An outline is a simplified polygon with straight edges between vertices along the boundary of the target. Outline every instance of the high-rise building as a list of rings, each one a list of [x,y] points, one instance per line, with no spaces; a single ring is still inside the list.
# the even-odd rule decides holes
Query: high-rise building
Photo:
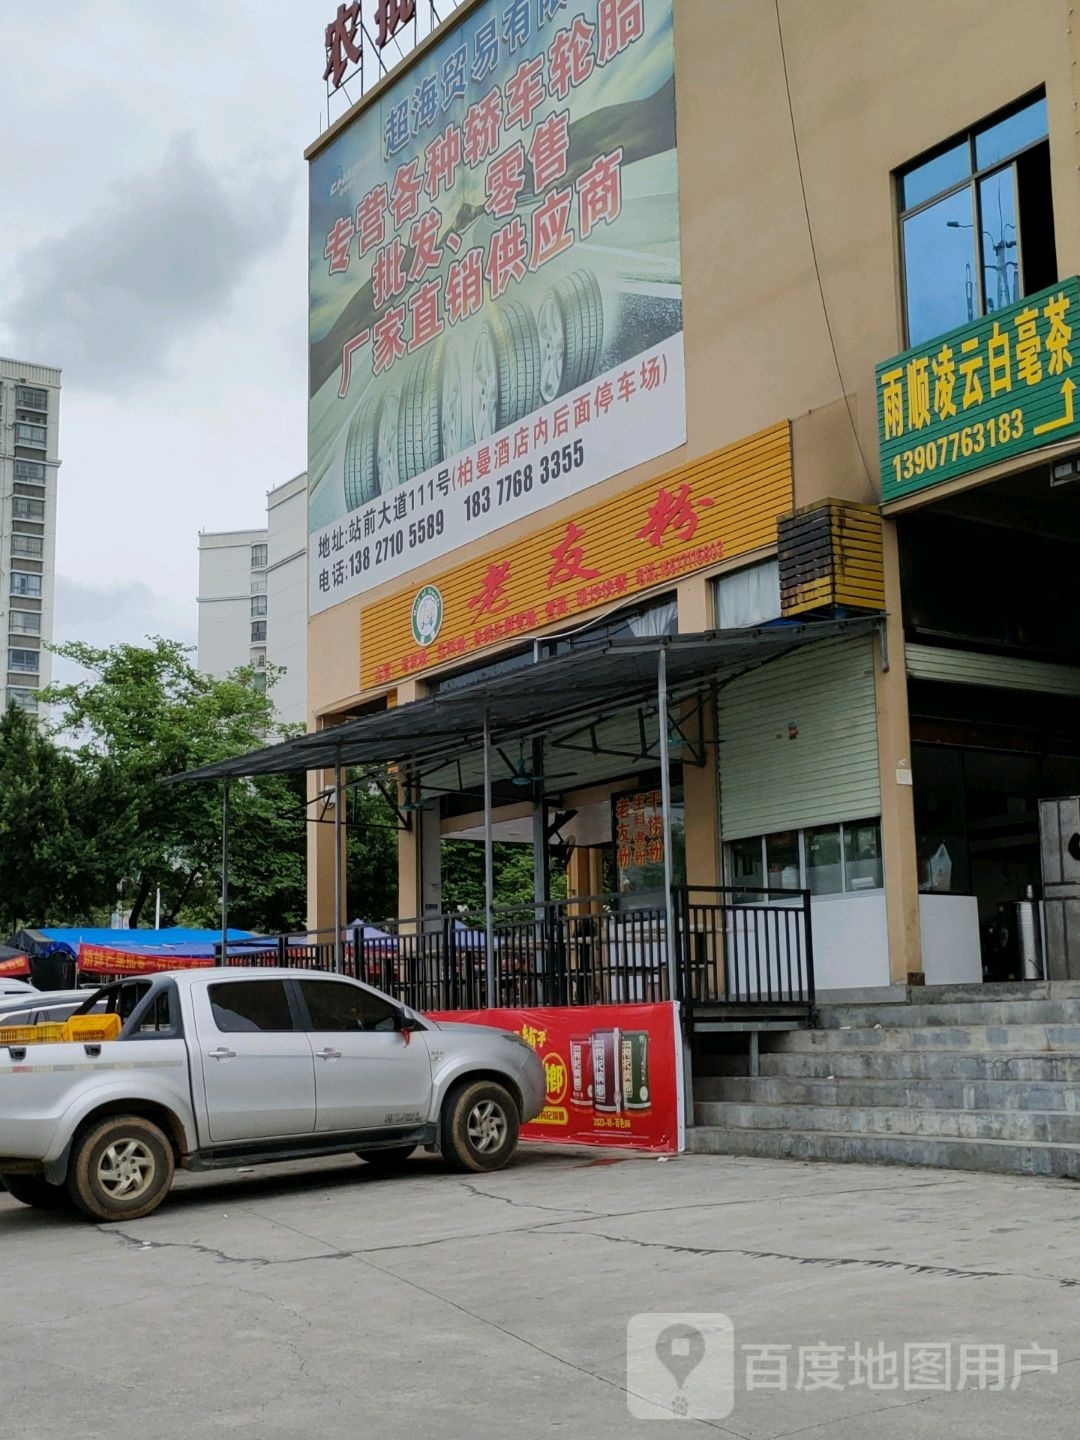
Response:
[[[285,670],[273,690],[279,720],[285,723],[303,723],[306,719],[306,625],[307,475],[301,474],[268,492],[266,525],[257,529],[199,533],[198,668],[209,675],[224,676],[240,666],[251,665],[262,671],[269,663]]]
[[[0,626],[6,639],[6,658],[0,677],[0,707],[15,703],[34,713],[38,709],[37,691],[50,683],[51,655],[45,647],[52,640],[54,600],[59,408],[61,370],[23,361],[0,358]]]

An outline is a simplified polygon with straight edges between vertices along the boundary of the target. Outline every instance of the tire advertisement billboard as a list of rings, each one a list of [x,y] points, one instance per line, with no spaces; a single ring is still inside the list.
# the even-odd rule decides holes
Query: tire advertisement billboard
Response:
[[[311,161],[309,474],[310,608],[313,614],[412,570],[685,442],[672,0],[487,0],[449,28]]]
[[[430,1018],[447,1022],[479,1024],[515,1032],[534,1048],[544,1064],[547,1092],[543,1111],[521,1129],[522,1139],[561,1144],[584,1144],[673,1153],[685,1149],[684,1102],[681,1031],[677,1005],[666,1002],[637,1005],[490,1009],[473,1011],[431,1012]]]

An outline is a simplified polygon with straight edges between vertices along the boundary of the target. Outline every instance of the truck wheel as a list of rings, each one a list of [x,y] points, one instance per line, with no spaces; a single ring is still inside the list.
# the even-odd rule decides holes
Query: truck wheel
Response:
[[[538,407],[540,394],[540,346],[536,321],[530,309],[517,302],[508,302],[492,310],[477,339],[473,357],[472,382],[472,416],[474,440],[479,442],[512,424]]]
[[[357,1152],[361,1159],[377,1171],[392,1172],[404,1168],[416,1150],[415,1144]]]
[[[475,1172],[497,1170],[506,1165],[512,1156],[518,1139],[519,1119],[516,1103],[504,1087],[494,1082],[479,1081],[465,1084],[450,1094],[444,1108],[441,1131],[441,1148],[444,1159],[451,1168]]]
[[[173,1151],[168,1139],[157,1125],[139,1116],[117,1116],[109,1118],[90,1128],[78,1141],[71,1157],[67,1185],[72,1199],[85,1214],[98,1222],[141,1218],[156,1209],[170,1188],[174,1171]]]
[[[53,1185],[39,1177],[14,1174],[0,1175],[0,1181],[15,1200],[25,1205],[43,1209],[56,1209],[67,1205],[69,1197],[64,1186]]]

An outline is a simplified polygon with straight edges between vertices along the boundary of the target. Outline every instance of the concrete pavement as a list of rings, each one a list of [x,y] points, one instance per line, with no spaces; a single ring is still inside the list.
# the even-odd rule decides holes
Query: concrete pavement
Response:
[[[0,1299],[6,1321],[0,1353],[0,1436],[5,1440],[134,1440],[245,1433],[276,1440],[304,1437],[467,1437],[725,1434],[756,1440],[799,1434],[836,1440],[1011,1437],[1036,1429],[1041,1440],[1076,1435],[1080,1393],[1080,1188],[1066,1181],[701,1156],[656,1160],[531,1148],[511,1170],[483,1178],[451,1175],[426,1156],[403,1178],[383,1179],[348,1158],[215,1176],[182,1176],[162,1211],[144,1221],[96,1229],[65,1215],[34,1213],[0,1194]],[[710,1423],[631,1420],[626,1403],[626,1325],[635,1312],[725,1312],[734,1321],[736,1393],[733,1413]],[[948,1348],[953,1369],[948,1390],[925,1392],[889,1386],[887,1357],[916,1342]],[[1010,1378],[1003,1393],[959,1384],[962,1347],[1006,1346]],[[1034,1345],[1059,1351],[1059,1372],[1028,1374],[1011,1390],[1015,1350]],[[772,1346],[772,1384],[780,1383],[778,1353],[787,1355],[787,1389],[745,1389],[749,1363],[755,1385],[770,1374],[752,1346]],[[886,1359],[856,1387],[857,1345]]]

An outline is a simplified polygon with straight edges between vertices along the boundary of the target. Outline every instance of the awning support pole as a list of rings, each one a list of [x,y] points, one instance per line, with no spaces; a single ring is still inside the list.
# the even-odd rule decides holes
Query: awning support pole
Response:
[[[672,852],[672,813],[666,648],[661,646],[658,657],[658,706],[662,809],[665,899],[665,924],[669,989],[669,1000],[679,999],[678,980],[678,963],[675,920],[673,859]]]
[[[229,893],[229,830],[230,780],[226,778],[223,783],[222,814],[221,904],[221,964],[227,964]]]
[[[498,1005],[498,968],[494,947],[493,909],[494,905],[494,872],[490,711],[485,708],[484,721],[483,745],[485,878],[485,964],[487,987],[487,1007]]]
[[[340,747],[336,751],[335,770],[334,860],[334,895],[335,915],[334,938],[334,968],[336,973],[342,973],[343,967],[342,932],[342,866],[343,858],[342,845],[343,835],[342,812],[344,800],[344,788],[342,782],[341,759]]]

